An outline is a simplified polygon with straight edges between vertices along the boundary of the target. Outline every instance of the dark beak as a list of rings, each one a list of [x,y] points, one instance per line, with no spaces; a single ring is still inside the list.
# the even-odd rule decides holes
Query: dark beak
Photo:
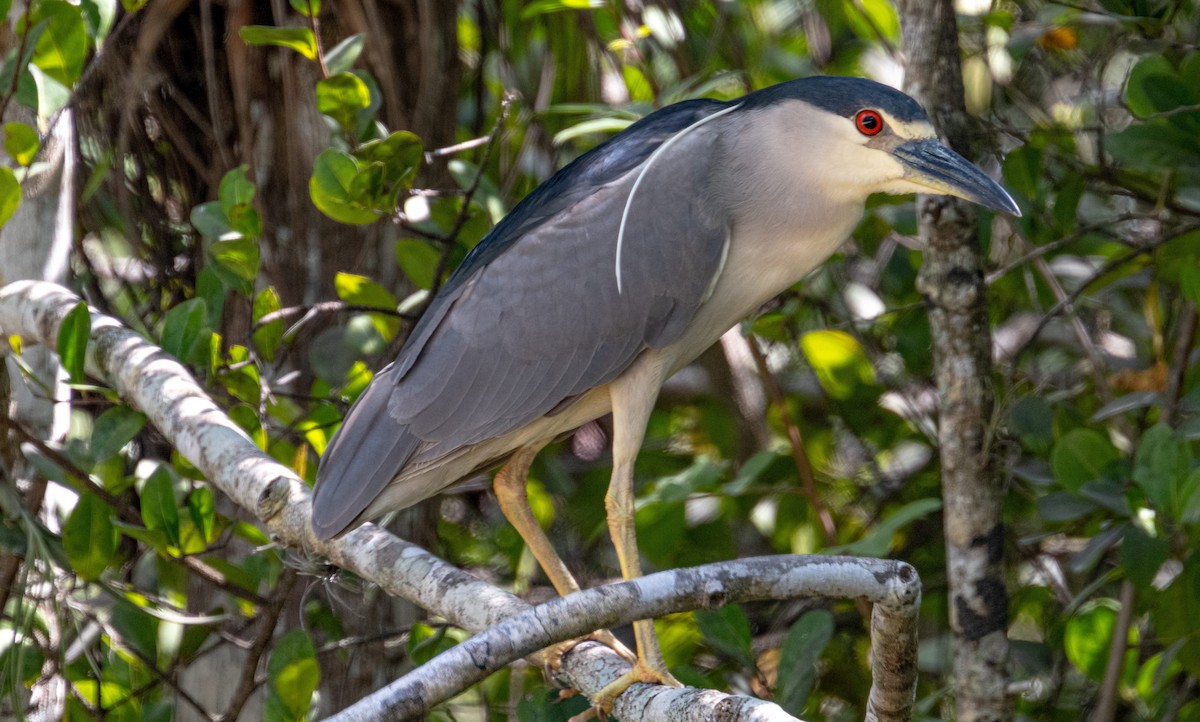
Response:
[[[996,211],[1020,217],[1022,212],[1006,191],[976,166],[934,138],[906,142],[893,149],[892,154],[906,167],[905,179],[929,188],[931,192],[955,196]]]

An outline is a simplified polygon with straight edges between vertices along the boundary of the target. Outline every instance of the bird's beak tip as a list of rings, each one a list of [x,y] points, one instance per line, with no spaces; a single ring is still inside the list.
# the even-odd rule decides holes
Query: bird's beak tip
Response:
[[[924,139],[906,143],[897,147],[893,152],[904,166],[909,180],[943,194],[959,197],[997,212],[1008,214],[1018,218],[1022,216],[1020,208],[1006,190],[971,162],[934,139]]]

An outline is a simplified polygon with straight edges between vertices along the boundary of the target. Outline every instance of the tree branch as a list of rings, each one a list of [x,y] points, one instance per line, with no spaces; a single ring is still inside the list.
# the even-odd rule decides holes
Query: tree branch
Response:
[[[911,716],[916,679],[916,626],[921,592],[917,572],[906,563],[886,560],[808,555],[784,555],[737,560],[663,572],[628,581],[585,590],[555,599],[507,619],[450,650],[330,719],[334,722],[411,719],[427,713],[432,706],[446,700],[512,662],[559,641],[584,635],[595,629],[623,625],[639,619],[751,601],[809,599],[862,599],[876,604],[871,627],[876,678],[889,681],[872,687],[867,720],[908,720]],[[718,706],[732,703],[722,695],[693,688],[672,689],[658,685],[637,685],[619,698],[613,712],[622,720],[649,706],[689,711],[687,719],[711,719]],[[790,719],[780,708],[754,700],[756,719]],[[579,690],[590,697],[619,672],[615,669],[613,676],[593,680],[601,686]],[[685,719],[673,711],[667,719]]]

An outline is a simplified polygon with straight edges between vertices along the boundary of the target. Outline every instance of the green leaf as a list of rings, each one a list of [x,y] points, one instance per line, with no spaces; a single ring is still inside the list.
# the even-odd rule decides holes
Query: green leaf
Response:
[[[326,66],[330,73],[334,74],[348,71],[360,56],[365,46],[365,35],[359,32],[344,39],[326,53]]]
[[[307,17],[312,17],[318,15],[321,9],[321,4],[320,0],[289,0],[291,7],[297,12]]]
[[[107,567],[117,549],[117,535],[112,522],[113,510],[99,498],[90,492],[82,492],[63,529],[63,545],[67,558],[73,569],[85,580],[96,581]]]
[[[1065,624],[1064,645],[1068,660],[1089,678],[1095,681],[1102,680],[1119,605],[1116,600],[1105,598],[1086,603]]]
[[[222,210],[230,217],[238,206],[250,204],[254,200],[256,189],[255,185],[248,177],[248,165],[242,165],[225,173],[219,185],[218,196]]]
[[[21,187],[12,170],[6,167],[0,166],[0,229],[12,218],[21,201]]]
[[[784,641],[781,651],[778,672],[778,688],[776,694],[776,702],[793,716],[800,716],[803,712],[817,674],[820,655],[831,639],[834,631],[834,622],[832,614],[825,610],[815,610],[805,614],[793,624]]]
[[[1173,578],[1166,588],[1157,594],[1149,593],[1148,598],[1152,612],[1151,617],[1158,637],[1155,641],[1163,646],[1177,649],[1176,658],[1193,677],[1200,676],[1200,636],[1197,632],[1197,621],[1200,617],[1200,552],[1194,552],[1184,563],[1182,572]]]
[[[98,461],[116,454],[140,432],[146,423],[146,416],[125,405],[119,405],[104,411],[95,421],[90,444],[92,460]]]
[[[1151,590],[1151,585],[1159,569],[1170,555],[1170,544],[1168,540],[1151,535],[1137,524],[1129,524],[1126,528],[1120,549],[1120,560],[1126,576],[1140,591],[1145,592]]]
[[[873,385],[875,381],[874,369],[863,348],[853,336],[840,330],[821,330],[805,333],[800,340],[800,346],[826,392],[832,397],[838,399],[848,399],[863,385]]]
[[[211,201],[197,205],[192,209],[189,219],[193,226],[204,236],[216,240],[228,238],[234,238],[239,235],[232,227],[228,217],[218,201]]]
[[[305,720],[320,678],[320,673],[311,639],[303,629],[294,629],[277,641],[268,661],[268,696],[275,699],[288,720]]]
[[[1163,55],[1155,54],[1145,58],[1134,66],[1130,73],[1126,89],[1126,101],[1131,111],[1136,115],[1144,117],[1171,110],[1183,105],[1193,105],[1200,101],[1195,92],[1178,75],[1175,69]]]
[[[380,163],[383,167],[383,176],[382,181],[394,195],[399,186],[407,187],[415,177],[424,159],[424,147],[420,139],[413,133],[406,131],[398,131],[390,134],[385,138],[365,144],[355,152],[355,157],[364,163]]]
[[[191,360],[202,341],[206,340],[204,333],[206,329],[206,305],[204,299],[194,298],[183,302],[170,310],[166,315],[163,327],[161,345],[164,351],[185,362]]]
[[[285,328],[283,319],[276,319],[260,326],[253,331],[252,340],[257,352],[268,361],[274,361],[277,350],[282,339]],[[281,309],[281,303],[279,295],[273,286],[269,286],[256,295],[252,307],[252,323],[257,325],[263,317]]]
[[[1195,305],[1200,305],[1200,267],[1193,265],[1186,265],[1180,269],[1180,284],[1181,290],[1184,296]]]
[[[419,288],[428,289],[432,287],[434,280],[434,276],[440,261],[440,253],[429,242],[418,239],[401,239],[396,242],[396,260],[398,264],[411,281]]]
[[[348,304],[359,306],[375,307],[395,311],[398,303],[394,296],[380,285],[365,277],[347,273],[339,272],[335,277],[335,289],[339,297]],[[392,339],[398,331],[400,319],[392,315],[376,314],[369,314],[372,323],[384,339]]]
[[[1133,480],[1145,493],[1155,510],[1167,514],[1174,519],[1179,519],[1184,511],[1184,499],[1180,499],[1180,492],[1191,469],[1192,457],[1187,445],[1168,425],[1158,424],[1145,432],[1140,440],[1134,460]]]
[[[37,132],[29,125],[19,122],[9,122],[4,124],[5,139],[4,144],[5,151],[19,164],[27,167],[33,162],[40,147],[40,140]]]
[[[1015,434],[1024,446],[1035,453],[1044,454],[1050,450],[1053,434],[1053,414],[1048,404],[1038,396],[1025,396],[1018,400],[1009,411],[1008,416],[1009,430]]]
[[[215,496],[208,486],[199,486],[190,493],[188,500],[189,516],[200,533],[203,540],[207,543],[212,543],[216,538],[216,508]]]
[[[313,172],[309,185],[310,198],[319,210],[334,220],[344,223],[360,225],[372,223],[380,217],[374,210],[364,207],[360,200],[351,196],[349,189],[359,170],[357,163],[351,156],[334,149],[326,149],[315,159]]]
[[[89,51],[89,42],[86,25],[79,7],[66,2],[57,1],[50,3],[42,3],[39,14],[40,18],[47,21],[44,30],[37,41],[31,62],[46,75],[68,88],[78,81]],[[48,114],[39,106],[39,111],[44,117]]]
[[[287,48],[294,50],[309,60],[316,60],[317,56],[315,37],[309,28],[284,28],[269,26],[246,26],[239,29],[239,34],[243,41],[249,45],[256,46],[275,46]]]
[[[740,605],[731,604],[716,610],[699,610],[694,613],[699,628],[705,640],[716,650],[736,660],[747,668],[755,665],[751,647],[752,638],[749,622]]]
[[[159,466],[146,481],[141,493],[141,511],[145,527],[152,531],[160,531],[165,534],[170,544],[178,546],[180,538],[179,508],[175,496],[172,474],[164,467]]]
[[[318,111],[334,119],[347,134],[353,134],[357,121],[358,112],[369,107],[371,103],[371,95],[368,86],[355,73],[343,72],[318,81],[316,89],[316,98]]]
[[[31,64],[28,68],[28,73],[22,76],[18,96],[31,107],[35,107],[40,117],[46,118],[52,116],[66,106],[71,96],[70,88],[38,67]]]
[[[1075,428],[1064,435],[1055,445],[1051,455],[1051,466],[1055,479],[1067,490],[1076,492],[1087,482],[1101,477],[1107,465],[1119,458],[1119,454],[1107,437],[1094,430],[1085,428]]]
[[[879,557],[885,556],[891,548],[895,536],[899,531],[913,522],[941,508],[942,504],[940,499],[931,497],[911,502],[885,516],[884,520],[878,524],[874,531],[859,541],[825,550],[826,553]]]
[[[209,248],[210,253],[216,262],[242,280],[253,283],[258,274],[260,263],[260,253],[258,243],[253,239],[244,237],[217,241],[211,244]]]
[[[57,342],[57,352],[64,369],[70,377],[72,383],[80,384],[85,383],[86,346],[90,337],[90,312],[86,303],[81,300],[64,318],[59,330]]]

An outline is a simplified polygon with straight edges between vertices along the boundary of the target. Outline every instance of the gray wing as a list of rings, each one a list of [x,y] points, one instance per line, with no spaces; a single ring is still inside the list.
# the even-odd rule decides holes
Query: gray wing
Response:
[[[655,159],[631,204],[624,233],[621,266],[622,289],[618,292],[615,267],[617,235],[626,202],[641,165],[637,164],[536,223],[523,223],[519,235],[485,263],[477,263],[440,294],[398,359],[375,378],[345,420],[322,461],[314,504],[314,528],[320,536],[333,536],[349,526],[391,481],[403,485],[403,469],[407,463],[437,458],[476,443],[512,432],[548,413],[563,402],[615,379],[645,348],[661,348],[677,341],[706,297],[721,266],[727,240],[726,219],[718,212],[710,187],[715,129],[697,128]],[[415,489],[412,504],[429,494]]]

